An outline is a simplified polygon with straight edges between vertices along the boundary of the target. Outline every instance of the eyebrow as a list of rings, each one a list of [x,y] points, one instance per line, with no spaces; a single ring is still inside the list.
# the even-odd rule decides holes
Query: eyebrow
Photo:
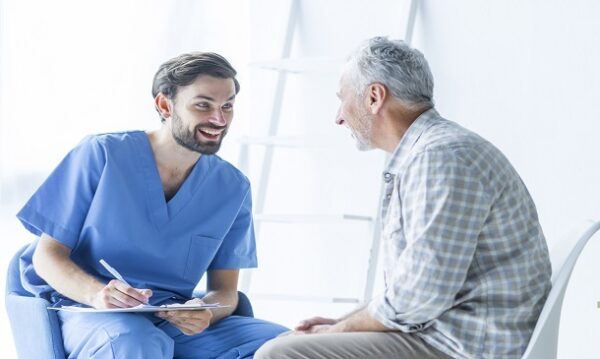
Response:
[[[204,99],[215,102],[215,99],[209,96],[202,95],[198,95],[193,98],[195,99]],[[231,96],[226,100],[229,101],[233,100],[236,96],[235,94]]]

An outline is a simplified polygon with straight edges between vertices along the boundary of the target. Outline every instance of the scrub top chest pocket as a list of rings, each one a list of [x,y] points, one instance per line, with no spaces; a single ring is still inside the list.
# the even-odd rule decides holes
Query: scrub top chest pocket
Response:
[[[184,275],[185,280],[190,282],[197,283],[208,268],[216,254],[223,240],[203,235],[192,235],[190,239],[189,250],[186,263]]]

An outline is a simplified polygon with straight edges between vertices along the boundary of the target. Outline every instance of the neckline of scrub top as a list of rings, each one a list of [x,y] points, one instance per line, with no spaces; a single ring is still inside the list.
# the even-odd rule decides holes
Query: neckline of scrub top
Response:
[[[201,155],[186,178],[172,198],[167,202],[164,191],[158,168],[148,136],[145,131],[139,131],[138,136],[134,136],[138,141],[137,151],[140,159],[139,163],[146,186],[146,198],[149,211],[157,230],[159,230],[177,215],[191,200],[195,193],[194,189],[198,188],[202,181],[206,178],[208,170],[210,169],[210,155]]]

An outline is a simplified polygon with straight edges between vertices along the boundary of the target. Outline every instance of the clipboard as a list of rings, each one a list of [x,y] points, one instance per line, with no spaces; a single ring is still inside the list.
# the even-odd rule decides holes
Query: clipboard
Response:
[[[120,313],[151,312],[172,311],[195,310],[205,310],[229,307],[229,305],[221,305],[217,303],[209,304],[183,304],[175,303],[173,304],[156,306],[143,304],[134,307],[126,308],[115,308],[97,309],[92,307],[72,306],[49,307],[46,309],[51,310],[72,312],[81,313]]]

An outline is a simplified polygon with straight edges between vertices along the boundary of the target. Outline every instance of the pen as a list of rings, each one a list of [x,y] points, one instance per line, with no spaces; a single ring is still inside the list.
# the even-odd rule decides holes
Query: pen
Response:
[[[110,266],[104,259],[100,259],[99,261],[105,269],[106,268],[108,272],[114,276],[115,278],[128,285],[131,286],[120,274],[117,270]]]

